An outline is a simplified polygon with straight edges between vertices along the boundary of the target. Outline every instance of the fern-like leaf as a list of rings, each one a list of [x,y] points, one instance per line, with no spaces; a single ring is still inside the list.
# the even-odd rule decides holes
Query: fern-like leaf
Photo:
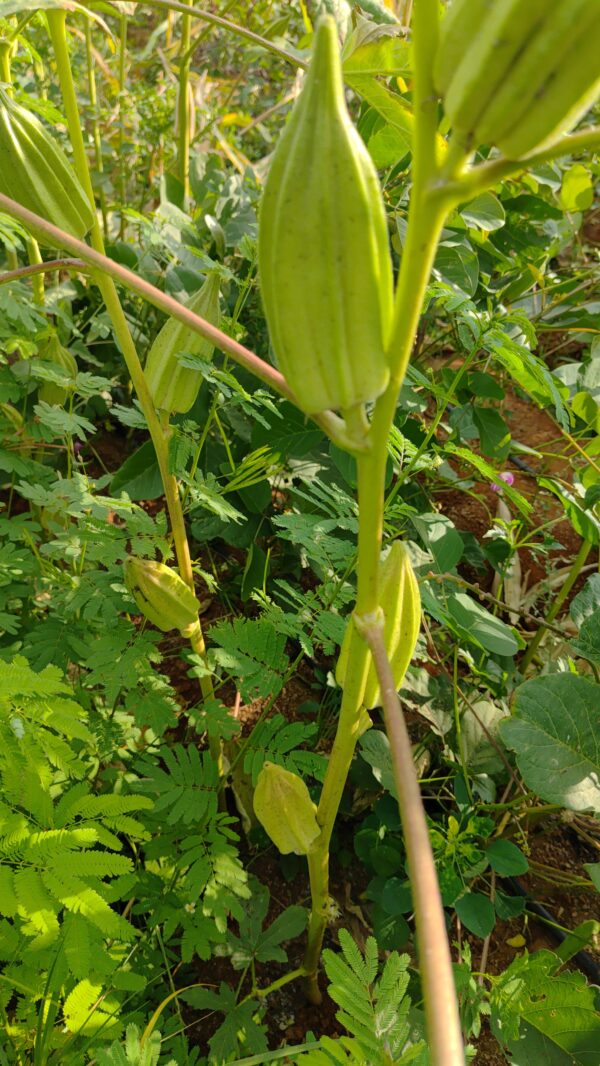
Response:
[[[401,1057],[409,1036],[409,1027],[406,1017],[410,1003],[404,995],[408,981],[407,970],[409,959],[394,952],[389,956],[379,982],[376,981],[378,970],[377,944],[373,937],[367,940],[364,957],[346,930],[341,930],[339,939],[342,953],[337,955],[327,949],[323,955],[325,969],[330,982],[329,995],[341,1008],[336,1016],[353,1038],[350,1042],[343,1040],[342,1045],[354,1055],[357,1046],[363,1058],[337,1061],[366,1061],[372,1066],[386,1066],[390,1063],[402,1061]]]
[[[186,749],[178,743],[171,749],[164,749],[163,758],[166,770],[147,759],[140,760],[140,765],[146,776],[136,784],[139,789],[156,795],[155,812],[168,811],[166,816],[169,824],[197,822],[205,822],[215,817],[217,812],[218,767],[208,752],[199,753],[193,745]]]
[[[122,1028],[116,1013],[116,1006],[112,1012],[106,1009],[108,1001],[102,999],[102,985],[83,978],[72,990],[66,998],[63,1008],[63,1014],[66,1027],[71,1033],[92,1034],[102,1030],[103,1036],[112,1035]]]

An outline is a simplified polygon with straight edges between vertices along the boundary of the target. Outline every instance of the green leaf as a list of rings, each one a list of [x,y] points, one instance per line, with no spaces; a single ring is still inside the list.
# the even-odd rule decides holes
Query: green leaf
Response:
[[[103,986],[92,982],[86,978],[77,984],[65,1000],[63,1011],[65,1024],[68,1030],[73,1033],[92,1034],[102,1030],[103,1036],[113,1036],[115,1032],[122,1028],[122,1024],[115,1013],[109,1013],[106,1009],[106,1001],[103,1001],[103,1008],[99,1004]]]
[[[345,80],[347,75],[402,75],[410,73],[411,65],[410,46],[408,42],[397,35],[397,31],[386,27],[377,27],[362,21],[346,38],[343,50],[343,68]]]
[[[594,185],[589,169],[578,163],[571,166],[564,174],[560,194],[560,203],[566,211],[585,211],[592,205],[594,197]]]
[[[487,331],[482,339],[482,346],[495,357],[514,379],[518,386],[524,389],[541,407],[552,406],[557,420],[564,429],[569,429],[570,422],[564,396],[568,392],[556,376],[547,368],[545,364],[524,345],[512,339],[507,332],[494,327]]]
[[[490,232],[502,228],[505,223],[506,215],[503,205],[493,193],[485,192],[459,209],[462,218],[467,226]]]
[[[422,539],[425,545],[433,555],[437,569],[442,573],[453,570],[462,557],[464,549],[464,543],[461,536],[450,519],[434,511],[433,513],[424,513],[412,516],[412,523]]]
[[[390,746],[386,733],[379,729],[369,729],[360,739],[360,753],[362,757],[371,767],[373,774],[380,786],[392,795],[397,798]]]
[[[96,433],[96,427],[87,419],[72,412],[68,412],[61,407],[41,401],[34,405],[34,411],[41,425],[47,427],[55,436],[73,436],[83,441],[87,440],[86,433],[91,435]]]
[[[487,480],[492,483],[497,483],[499,479],[498,471],[482,457],[463,447],[460,447],[449,442],[444,444],[444,451],[450,455],[455,456],[474,468]],[[507,484],[503,484],[503,494],[509,505],[517,510],[526,518],[531,512],[532,508],[528,500],[517,490]]]
[[[118,496],[122,493],[126,493],[132,501],[157,499],[162,496],[163,488],[162,481],[152,441],[148,441],[128,457],[113,477],[110,484],[110,490],[113,495]]]
[[[574,651],[586,659],[600,665],[600,608],[587,616],[581,625],[577,639],[571,640],[571,645]]]
[[[258,423],[254,426],[252,434],[252,447],[255,448],[266,445],[272,450],[274,456],[301,458],[305,456],[323,440],[323,431],[317,427],[297,408],[286,400],[278,404],[272,422],[266,426]]]
[[[262,927],[268,912],[270,894],[267,887],[253,879],[250,885],[251,895],[244,905],[244,917],[238,924],[239,936],[229,933],[228,946],[231,951],[231,959],[234,969],[239,970],[244,968],[253,961],[266,962],[274,961],[284,963],[288,961],[287,954],[280,945],[285,941],[293,939],[301,934],[306,926],[308,912],[301,906],[290,906],[278,915],[265,931]]]
[[[473,409],[473,420],[479,431],[481,449],[485,455],[502,462],[509,453],[511,445],[511,436],[509,427],[497,410],[476,406]]]
[[[170,826],[180,821],[185,824],[208,821],[215,817],[217,809],[218,769],[207,751],[200,753],[194,745],[186,747],[178,743],[171,748],[164,747],[161,752],[165,769],[147,757],[140,760],[139,767],[146,775],[137,782],[137,789],[157,795],[154,808],[156,812],[167,811],[166,819]]]
[[[564,940],[556,949],[556,955],[564,962],[569,961],[575,954],[593,944],[595,939],[600,931],[600,922],[591,919],[579,923],[576,928],[570,931]]]
[[[561,503],[568,518],[576,532],[580,534],[582,538],[594,545],[598,545],[600,532],[600,521],[596,518],[591,510],[586,510],[573,494],[566,489],[560,481],[545,477],[539,477],[538,484],[542,487],[547,489],[555,495]]]
[[[490,653],[505,656],[512,656],[519,650],[520,644],[515,633],[510,627],[465,593],[449,593],[447,597],[447,607],[451,617],[457,624],[468,639],[473,640]]]
[[[438,249],[433,269],[446,281],[468,295],[473,296],[477,289],[479,278],[479,260],[474,250],[467,244],[447,240],[441,243]]]
[[[507,921],[514,917],[521,915],[524,911],[526,906],[525,898],[509,896],[497,889],[494,901],[495,910],[498,916],[502,921]]]
[[[485,853],[493,870],[501,876],[518,876],[525,873],[529,868],[529,864],[519,847],[510,841],[500,839],[491,842],[485,849]]]
[[[588,578],[582,590],[574,598],[571,602],[569,612],[576,626],[580,628],[585,619],[592,615],[600,606],[600,574],[595,573]]]
[[[518,956],[493,984],[491,999],[492,1012],[491,1023],[492,1031],[501,1044],[509,1049],[513,1062],[523,1066],[592,1066],[597,1062],[600,1043],[600,1015],[595,1008],[595,990],[587,986],[583,974],[557,971],[561,960],[550,951],[541,951],[531,955]]]
[[[600,810],[600,705],[598,685],[584,678],[568,674],[555,674],[527,681],[517,689],[513,718],[500,723],[500,733],[505,743],[516,752],[516,761],[526,785],[546,802],[562,805],[572,810]]]
[[[286,635],[277,631],[271,623],[262,619],[237,618],[231,623],[220,623],[212,627],[211,640],[218,646],[214,652],[216,661],[230,674],[234,676],[244,701],[249,702],[257,698],[277,695],[281,691],[284,676],[290,661],[285,653]]]
[[[261,723],[253,730],[244,759],[244,769],[255,785],[265,760],[276,763],[297,774],[311,774],[321,780],[325,769],[324,757],[312,749],[317,728],[314,723],[297,721],[289,723],[281,714],[276,714]],[[307,745],[307,751],[300,745]]]
[[[414,115],[408,103],[400,96],[389,89],[373,77],[355,74],[349,78],[349,83],[385,121],[386,126],[377,133],[387,138],[387,146],[391,157],[388,165],[401,159],[411,151],[414,123]],[[377,137],[376,133],[369,141],[369,150],[372,151],[372,142]]]
[[[481,938],[489,936],[494,928],[496,917],[495,909],[489,898],[479,893],[466,893],[455,902],[454,907],[459,918],[469,931]]]
[[[239,1051],[264,1054],[267,1050],[267,1040],[263,1030],[254,1019],[257,1009],[256,1001],[248,1000],[236,1004],[236,992],[221,981],[218,993],[210,989],[203,988],[193,989],[183,994],[183,998],[198,1010],[219,1011],[225,1015],[224,1021],[209,1041],[210,1054],[208,1061],[211,1066],[219,1066],[237,1056]]]

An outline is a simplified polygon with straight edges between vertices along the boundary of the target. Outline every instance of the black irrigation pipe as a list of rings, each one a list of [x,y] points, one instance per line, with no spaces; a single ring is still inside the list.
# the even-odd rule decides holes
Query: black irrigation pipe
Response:
[[[503,882],[510,886],[514,894],[524,898],[527,902],[527,910],[533,913],[548,924],[550,932],[559,944],[564,942],[569,934],[564,932],[559,926],[557,920],[546,907],[531,898],[529,894],[517,878],[513,877],[503,878]],[[600,966],[586,950],[580,950],[571,957],[580,970],[586,974],[594,985],[600,985]]]

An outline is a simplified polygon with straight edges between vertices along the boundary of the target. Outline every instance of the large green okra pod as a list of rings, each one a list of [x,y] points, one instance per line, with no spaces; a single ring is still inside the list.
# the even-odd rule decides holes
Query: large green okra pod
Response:
[[[385,211],[377,174],[369,155],[347,112],[335,20],[328,17],[321,19],[316,30],[312,60],[301,93],[271,161],[260,212],[259,263],[262,296],[271,339],[278,363],[302,410],[311,415],[328,409],[343,410],[377,398],[384,390],[390,377],[385,352],[392,307],[392,272]]]

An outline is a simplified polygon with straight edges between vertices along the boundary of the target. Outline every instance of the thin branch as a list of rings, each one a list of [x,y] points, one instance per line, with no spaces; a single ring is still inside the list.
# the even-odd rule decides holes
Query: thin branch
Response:
[[[90,269],[82,260],[73,258],[51,260],[38,264],[33,264],[9,271],[0,274],[0,284],[24,278],[41,273],[48,273],[54,271],[63,269],[68,270],[74,270],[84,272]]]
[[[464,1053],[445,917],[421,794],[409,736],[384,642],[382,618],[359,618],[355,617],[357,628],[370,647],[380,685],[386,731],[388,736],[411,881],[430,1050],[434,1066],[464,1066]]]
[[[460,587],[471,590],[479,597],[507,612],[518,614],[523,618],[549,630],[564,638],[567,635],[564,628],[549,623],[525,610],[515,607],[508,608],[507,604],[480,588],[478,584],[470,582],[452,573],[437,574],[431,571],[424,576],[427,581],[437,581],[441,582],[452,581]]]
[[[191,8],[187,5],[173,0],[145,0],[145,5],[179,12],[220,27],[235,35],[250,41],[254,44],[275,55],[296,67],[306,68],[307,63],[298,57],[280,46],[243,26],[223,17],[196,7]],[[106,0],[89,0],[89,6],[93,7],[97,4],[106,10]],[[120,12],[120,5],[117,1],[109,5]]]
[[[63,247],[94,268],[142,296],[149,302],[182,322],[211,341],[233,359],[293,403],[293,395],[281,373],[265,362],[248,349],[231,338],[219,329],[128,269],[92,248],[82,241],[70,235],[3,194],[0,194],[0,209],[23,222],[28,229],[40,232],[49,239],[50,246]]]
[[[25,224],[28,229],[43,234],[51,247],[63,247],[77,256],[85,263],[137,293],[153,305],[182,322],[194,331],[212,341],[215,346],[228,354],[232,359],[286,399],[298,406],[293,393],[282,374],[255,354],[194,312],[131,271],[27,209],[11,198],[0,193],[0,209]],[[310,417],[333,441],[353,452],[368,451],[370,446],[368,439],[356,440],[348,432],[344,421],[332,411],[325,411]]]

